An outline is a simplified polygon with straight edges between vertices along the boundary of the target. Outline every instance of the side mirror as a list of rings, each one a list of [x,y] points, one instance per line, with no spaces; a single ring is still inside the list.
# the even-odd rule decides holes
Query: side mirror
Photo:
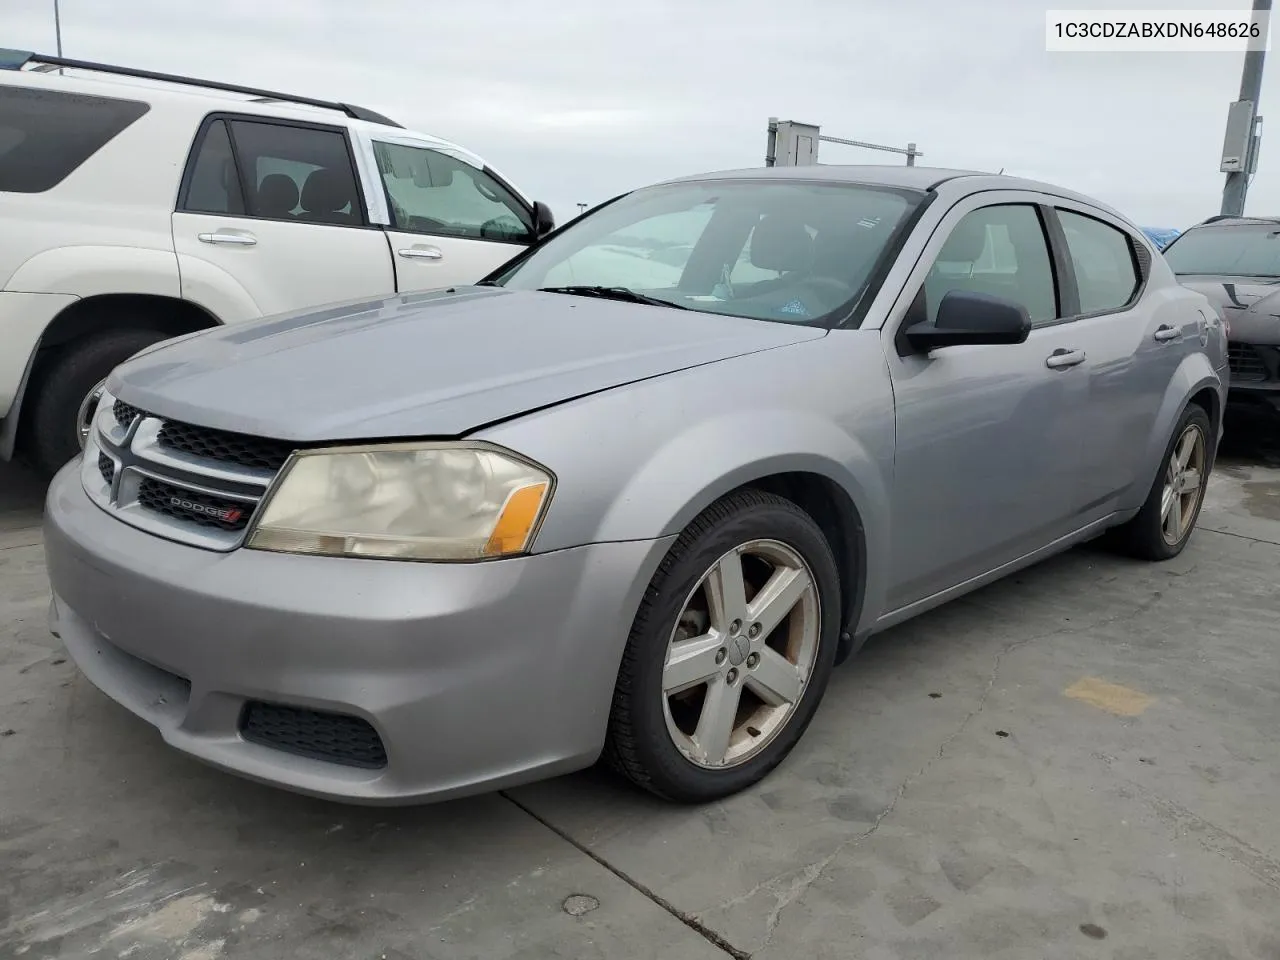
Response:
[[[536,201],[534,205],[534,216],[535,222],[534,229],[535,237],[539,239],[555,229],[555,222],[554,215],[548,205],[541,201]]]
[[[919,322],[906,329],[905,336],[909,344],[917,351],[926,353],[937,348],[961,345],[1019,344],[1026,341],[1031,330],[1031,323],[1027,310],[1020,304],[1002,297],[971,291],[951,290],[941,299],[935,323]]]

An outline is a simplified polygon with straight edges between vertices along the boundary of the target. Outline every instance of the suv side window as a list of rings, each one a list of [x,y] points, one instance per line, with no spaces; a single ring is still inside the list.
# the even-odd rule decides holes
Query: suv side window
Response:
[[[393,228],[408,232],[494,241],[529,243],[534,239],[532,219],[525,206],[500,183],[482,170],[440,151],[402,144],[374,141],[373,147],[379,170],[387,193]]]
[[[242,216],[246,213],[229,137],[224,121],[219,120],[208,126],[191,167],[182,209],[193,212]]]
[[[933,323],[942,297],[951,290],[964,290],[1000,296],[1024,305],[1033,323],[1047,323],[1058,317],[1055,279],[1047,240],[1037,207],[1030,204],[1002,204],[977,209],[965,215],[954,227],[924,282],[927,319]]]
[[[41,193],[56,186],[111,140],[149,111],[149,104],[136,101],[21,87],[0,87],[0,192]]]
[[[1129,303],[1139,286],[1139,278],[1130,241],[1125,233],[1097,219],[1060,208],[1057,213],[1065,234],[1068,251],[1074,267],[1082,315],[1121,309]]]

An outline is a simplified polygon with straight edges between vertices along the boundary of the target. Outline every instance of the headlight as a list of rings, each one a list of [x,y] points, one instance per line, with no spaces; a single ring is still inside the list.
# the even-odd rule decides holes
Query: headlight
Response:
[[[462,561],[497,558],[527,551],[551,497],[554,480],[549,471],[499,448],[479,443],[405,443],[299,452],[288,462],[270,491],[245,545],[257,549],[284,552],[393,559]]]

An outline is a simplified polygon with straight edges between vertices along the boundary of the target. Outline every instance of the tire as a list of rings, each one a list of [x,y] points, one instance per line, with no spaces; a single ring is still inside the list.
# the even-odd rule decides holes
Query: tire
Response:
[[[1121,552],[1138,559],[1159,562],[1178,556],[1190,540],[1198,520],[1213,462],[1214,450],[1213,430],[1208,415],[1201,406],[1192,404],[1187,407],[1180,418],[1166,447],[1159,470],[1143,506],[1136,516],[1112,532],[1110,539],[1113,546]],[[1198,432],[1200,459],[1199,476],[1180,502],[1180,511],[1190,510],[1180,535],[1167,527],[1163,510],[1165,491],[1170,482],[1174,455],[1191,431]],[[1187,502],[1194,492],[1194,504]]]
[[[151,330],[125,329],[107,331],[81,339],[63,347],[42,373],[36,393],[31,399],[31,413],[25,424],[27,450],[34,466],[47,476],[51,476],[80,452],[77,421],[81,406],[87,395],[116,367],[143,349],[165,338],[163,334]]]
[[[696,518],[672,546],[647,589],[633,623],[617,678],[603,759],[633,783],[665,799],[681,803],[703,803],[730,796],[761,780],[788,755],[808,726],[824,694],[836,655],[840,631],[841,585],[837,566],[828,542],[815,522],[790,500],[749,489],[723,498]],[[775,587],[794,574],[793,587],[774,611],[793,610],[772,632],[763,628],[756,634],[749,614],[734,634],[733,609],[746,610],[737,604],[722,605],[718,614],[702,584],[714,571],[733,568],[719,563],[745,546],[751,547],[740,562],[750,598],[770,576]],[[683,635],[703,636],[703,651],[695,662],[717,674],[670,697],[665,690],[675,675],[667,671],[668,648],[683,621],[690,625]],[[732,712],[707,713],[713,694],[730,697],[736,691],[740,705],[721,765],[713,758],[692,759],[704,749],[698,736],[704,716],[733,716]],[[775,689],[761,684],[767,679],[783,690],[807,674],[798,695],[771,705],[756,691]],[[718,740],[708,723],[707,744]]]

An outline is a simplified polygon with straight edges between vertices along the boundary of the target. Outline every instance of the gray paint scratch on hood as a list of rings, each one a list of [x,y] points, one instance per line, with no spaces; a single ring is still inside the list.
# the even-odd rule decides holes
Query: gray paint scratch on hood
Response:
[[[119,367],[108,382],[112,393],[133,405],[167,417],[211,427],[301,442],[406,436],[450,436],[536,408],[689,367],[822,337],[824,329],[563,295],[482,288],[457,289],[346,304],[217,329],[149,351]]]

